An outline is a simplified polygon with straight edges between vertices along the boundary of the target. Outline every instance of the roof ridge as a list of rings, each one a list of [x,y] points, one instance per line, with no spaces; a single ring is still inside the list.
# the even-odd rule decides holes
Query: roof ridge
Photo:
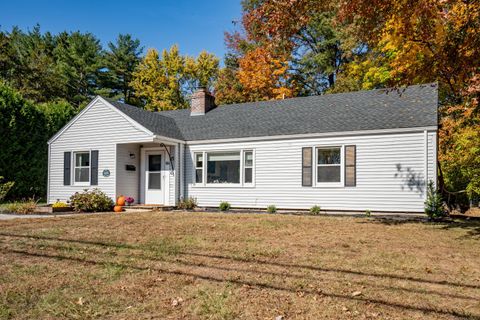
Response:
[[[267,136],[333,132],[340,132],[394,128],[437,127],[438,83],[428,83],[402,87],[396,87],[291,98],[287,99],[224,105],[213,109],[203,116],[191,117],[188,109],[181,109],[156,112],[147,110],[124,103],[107,99],[120,110],[156,134],[170,137],[186,141]]]

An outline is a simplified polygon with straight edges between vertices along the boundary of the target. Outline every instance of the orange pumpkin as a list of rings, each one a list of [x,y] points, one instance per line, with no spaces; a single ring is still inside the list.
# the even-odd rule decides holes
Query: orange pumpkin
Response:
[[[123,207],[118,205],[116,206],[114,206],[114,212],[119,213],[123,211]]]
[[[120,206],[124,206],[125,204],[125,197],[122,195],[120,195],[117,199],[117,205]]]

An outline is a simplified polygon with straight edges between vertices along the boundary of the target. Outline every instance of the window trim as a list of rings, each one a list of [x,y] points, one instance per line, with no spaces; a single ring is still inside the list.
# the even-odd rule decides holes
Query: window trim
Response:
[[[243,186],[253,186],[255,182],[255,153],[253,149],[243,149],[242,152],[241,157],[242,165],[241,163],[241,167],[242,173],[241,171],[242,182]],[[252,169],[252,182],[245,182],[245,169],[246,169],[248,168]],[[252,155],[252,165],[250,166],[246,166],[245,161],[245,153],[246,153],[251,151]]]
[[[315,147],[302,147],[301,150],[301,186],[304,187],[310,187],[314,186],[314,175],[313,170],[314,164],[313,162],[315,161],[313,153],[316,151]],[[305,158],[304,157],[304,151],[308,149],[310,149],[311,154],[310,155],[310,166],[305,166],[304,163]],[[306,184],[305,182],[304,175],[304,170],[307,168],[311,169],[310,170],[310,184]]]
[[[71,160],[72,165],[72,169],[73,169],[71,174],[72,176],[72,185],[77,186],[90,186],[91,184],[91,150],[84,150],[82,151],[73,151],[71,152],[72,156]],[[88,153],[89,157],[89,163],[88,170],[89,168],[88,179],[88,183],[87,181],[81,182],[80,181],[76,181],[75,176],[75,172],[77,168],[87,168],[87,166],[76,166],[76,154],[80,154],[81,153]]]
[[[205,153],[203,152],[194,152],[193,155],[194,162],[193,169],[194,167],[193,177],[194,185],[203,185],[205,180],[204,179],[204,171]],[[201,170],[202,172],[201,177],[202,182],[197,182],[196,179],[196,174],[197,170]],[[202,155],[202,165],[201,167],[197,167],[197,155]]]
[[[338,187],[344,188],[345,161],[344,156],[345,158],[344,149],[344,145],[318,145],[314,146],[314,150],[315,154],[313,158],[314,158],[314,167],[315,169],[313,174],[314,176],[314,182],[313,187]],[[334,148],[339,148],[340,150],[340,180],[339,182],[318,182],[318,166],[319,168],[318,159],[318,149],[332,149]],[[337,165],[319,165],[322,166],[339,166]]]
[[[192,175],[193,182],[192,185],[194,187],[209,188],[250,188],[255,187],[256,165],[256,153],[254,148],[231,148],[227,149],[214,149],[206,151],[191,151],[192,158],[194,162],[193,166]],[[207,183],[207,177],[208,153],[216,153],[219,152],[240,152],[240,183]],[[244,163],[244,151],[252,151],[253,155],[252,176],[252,183],[244,183],[244,172],[245,168]],[[196,154],[203,154],[202,173],[202,183],[196,183]]]

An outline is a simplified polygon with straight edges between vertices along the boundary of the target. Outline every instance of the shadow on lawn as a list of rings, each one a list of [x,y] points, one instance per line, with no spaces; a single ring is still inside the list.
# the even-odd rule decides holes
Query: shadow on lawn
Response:
[[[468,314],[459,311],[439,309],[432,307],[415,306],[379,299],[360,296],[354,297],[347,294],[328,292],[308,288],[298,289],[285,286],[235,278],[211,276],[199,273],[148,266],[142,266],[132,263],[101,261],[48,253],[13,249],[0,247],[0,251],[19,255],[70,261],[92,265],[103,265],[107,264],[141,271],[152,270],[162,273],[183,276],[189,276],[199,279],[216,282],[229,282],[252,287],[297,293],[299,291],[311,294],[320,294],[325,296],[347,300],[356,300],[398,308],[415,311],[429,312],[460,317],[468,317],[472,319],[480,319],[480,316]],[[360,276],[386,278],[398,280],[405,280],[419,283],[432,284],[475,289],[480,289],[480,286],[446,281],[439,281],[398,275],[350,270],[346,269],[323,268],[309,265],[274,262],[251,258],[234,257],[222,255],[180,251],[175,254],[187,256],[194,256],[211,259],[218,259],[271,266],[302,269],[323,272],[343,273]],[[213,264],[203,263],[195,263],[178,259],[167,261],[163,259],[158,259],[145,255],[134,255],[134,257],[146,260],[168,262],[194,267],[209,268],[226,271],[250,272],[261,273],[281,277],[305,278],[304,275],[287,274],[268,271],[250,270],[233,267],[224,267]],[[49,240],[70,243],[127,249],[142,249],[136,245],[95,241],[80,240],[41,236],[0,233],[0,236],[41,240]],[[421,290],[389,287],[381,285],[377,285],[388,289],[409,291],[418,293],[431,294],[463,299],[476,299],[471,297],[456,295],[429,290]],[[41,244],[54,248],[61,249],[67,248],[61,245],[49,244]]]
[[[170,263],[175,265],[179,265],[196,268],[203,268],[229,272],[237,272],[245,274],[259,274],[280,277],[283,279],[288,278],[318,281],[318,277],[302,274],[296,274],[292,272],[293,265],[287,264],[283,264],[261,261],[263,265],[280,267],[284,266],[288,267],[288,273],[261,270],[249,268],[231,267],[220,266],[214,261],[209,261],[209,263],[201,262],[194,262],[183,260],[176,255],[203,257],[218,260],[220,259],[245,263],[259,263],[259,260],[253,259],[241,259],[233,257],[221,256],[216,256],[201,254],[194,254],[186,252],[177,252],[174,259],[158,258],[143,254],[128,254],[128,258],[133,258],[158,262]],[[374,283],[369,283],[369,286],[391,290],[408,292],[422,294],[432,294],[444,297],[478,301],[478,298],[466,295],[445,293],[430,289],[423,289],[389,286],[383,285],[376,282]],[[50,244],[41,244],[42,249],[47,247],[56,250],[63,250],[72,248],[64,245]],[[316,267],[315,271],[334,273],[345,273],[345,270],[329,269]],[[82,247],[82,251],[91,254],[102,254],[104,253],[91,248]],[[350,281],[359,285],[364,285],[365,281],[354,279]],[[115,257],[122,257],[117,252]],[[356,272],[354,275],[363,275]],[[296,267],[300,270],[303,268]]]
[[[293,293],[297,293],[299,290],[289,288],[284,286],[237,279],[226,279],[219,277],[209,276],[188,272],[176,270],[169,270],[164,268],[154,267],[148,267],[122,263],[110,262],[109,264],[117,267],[137,270],[140,271],[156,271],[164,274],[168,274],[180,276],[188,276],[208,281],[223,283],[227,281],[239,285],[244,285],[257,288],[274,290]],[[324,296],[346,300],[361,301],[374,304],[380,304],[388,307],[392,307],[407,310],[425,312],[448,315],[459,317],[467,317],[471,319],[480,319],[480,316],[473,315],[458,311],[438,309],[430,307],[421,307],[393,302],[380,299],[368,298],[360,296],[354,297],[349,295],[315,290],[304,288],[301,291],[307,294],[320,294]],[[19,250],[0,248],[0,251],[12,253],[31,257],[48,258],[58,260],[66,260],[91,265],[104,265],[105,261],[99,261],[88,259],[84,259],[59,255],[43,253],[31,252],[24,250]]]
[[[428,220],[424,218],[405,218],[397,219],[378,217],[373,217],[368,220],[358,223],[378,223],[389,226],[409,224],[426,224],[434,226],[440,226],[442,230],[459,229],[466,230],[466,234],[460,238],[480,238],[480,220],[459,219],[432,221]]]
[[[333,272],[350,274],[355,275],[368,276],[393,279],[398,280],[405,280],[414,282],[452,286],[476,289],[480,289],[480,285],[453,282],[444,280],[442,281],[406,276],[382,273],[374,272],[368,272],[336,268],[338,269],[332,269],[309,265],[274,262],[258,259],[237,257],[214,254],[202,253],[195,252],[179,251],[177,254],[187,255],[218,259],[229,260],[248,263],[255,263],[259,264],[290,268],[297,268],[323,272]],[[48,240],[91,245],[95,245],[103,247],[111,247],[123,249],[142,249],[137,245],[112,243],[108,242],[93,241],[72,239],[43,236],[13,234],[0,232],[0,236],[35,239],[40,240]]]

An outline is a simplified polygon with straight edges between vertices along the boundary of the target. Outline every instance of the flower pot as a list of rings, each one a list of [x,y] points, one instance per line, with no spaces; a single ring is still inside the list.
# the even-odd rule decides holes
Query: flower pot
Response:
[[[119,205],[115,206],[114,207],[114,212],[119,213],[123,211],[123,207]]]
[[[124,206],[125,204],[125,197],[122,195],[118,197],[117,200],[117,205],[120,206]]]

